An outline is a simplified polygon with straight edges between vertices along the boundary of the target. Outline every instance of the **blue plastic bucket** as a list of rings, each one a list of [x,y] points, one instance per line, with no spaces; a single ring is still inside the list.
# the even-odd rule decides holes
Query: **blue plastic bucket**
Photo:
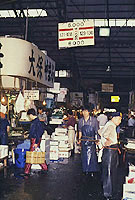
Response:
[[[28,149],[16,149],[14,150],[15,156],[15,165],[19,168],[24,168],[25,167],[26,155],[26,151],[28,151]]]

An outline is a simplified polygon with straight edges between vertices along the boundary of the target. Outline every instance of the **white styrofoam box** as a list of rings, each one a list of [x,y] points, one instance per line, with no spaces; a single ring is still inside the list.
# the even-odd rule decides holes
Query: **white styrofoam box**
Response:
[[[131,198],[132,199],[133,198],[135,200],[135,184],[123,184],[123,199],[126,198]]]
[[[59,145],[63,145],[68,144],[68,141],[59,141]]]
[[[59,148],[70,148],[70,144],[69,143],[63,144],[65,143],[60,143],[59,146]]]
[[[58,136],[65,136],[67,134],[63,132],[55,132],[55,135]]]
[[[70,146],[68,142],[69,141],[59,141],[59,147],[69,147]]]
[[[58,140],[50,140],[50,146],[58,146],[59,143]]]
[[[67,133],[67,128],[55,128],[55,132],[60,133]]]
[[[134,165],[130,165],[129,168],[129,172],[135,172],[135,166]]]
[[[135,200],[135,196],[131,194],[127,194],[129,193],[125,194],[125,197],[122,198],[122,200]]]
[[[58,152],[57,154],[52,152],[50,154],[50,161],[53,160],[58,160],[59,156],[58,158]]]
[[[135,184],[135,177],[126,177],[126,184]]]
[[[64,119],[53,119],[48,123],[51,124],[62,124],[63,120]]]
[[[129,172],[128,177],[135,177],[135,172]]]
[[[128,149],[135,149],[135,139],[130,138],[126,138],[128,143],[129,144],[123,145]]]
[[[135,144],[131,143],[126,144],[128,145],[123,145],[128,149],[135,149]]]
[[[59,158],[69,158],[71,155],[71,151],[66,151],[68,152],[63,151],[59,151]]]
[[[38,164],[32,164],[31,169],[40,169],[41,170],[42,169],[40,165]]]
[[[129,168],[129,172],[128,177],[135,177],[135,166],[134,165],[130,165]]]
[[[66,152],[71,150],[70,147],[67,148],[63,147],[65,148],[61,147],[63,148],[59,147],[59,151],[62,151]]]
[[[58,146],[50,146],[50,160],[58,160],[59,150],[58,151]]]
[[[40,147],[41,151],[45,152],[46,151],[48,146],[50,146],[50,139],[44,139],[46,140],[42,139],[40,145]]]
[[[0,145],[0,157],[1,159],[8,156],[8,145]]]
[[[53,146],[55,145],[51,146],[50,147],[50,152],[53,151],[57,151],[58,150],[58,146]]]
[[[54,136],[54,140],[63,141],[61,140],[68,141],[68,136],[67,135],[65,136]]]

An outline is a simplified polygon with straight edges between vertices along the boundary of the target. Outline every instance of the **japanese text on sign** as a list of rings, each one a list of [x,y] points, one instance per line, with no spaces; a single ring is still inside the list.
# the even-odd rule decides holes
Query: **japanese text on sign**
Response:
[[[66,48],[80,46],[94,45],[94,25],[93,20],[77,20],[77,21],[65,23],[60,23],[59,26],[59,48]]]
[[[24,97],[25,99],[34,100],[39,100],[39,90],[24,90]]]
[[[27,41],[15,38],[6,38],[2,37],[4,38],[0,38],[0,57],[2,57],[2,64],[1,75],[6,76],[24,77],[42,84],[49,87],[53,87],[54,83],[55,71],[55,62],[49,57],[42,52],[38,47]]]

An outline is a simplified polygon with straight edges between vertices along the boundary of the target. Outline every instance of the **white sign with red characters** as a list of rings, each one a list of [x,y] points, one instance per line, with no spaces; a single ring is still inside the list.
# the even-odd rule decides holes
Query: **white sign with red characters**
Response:
[[[87,20],[74,20],[74,22],[60,23],[59,22],[58,29],[58,33],[59,49],[63,48],[67,48],[79,46],[83,46],[94,45],[94,24],[93,20],[89,20],[91,19]]]

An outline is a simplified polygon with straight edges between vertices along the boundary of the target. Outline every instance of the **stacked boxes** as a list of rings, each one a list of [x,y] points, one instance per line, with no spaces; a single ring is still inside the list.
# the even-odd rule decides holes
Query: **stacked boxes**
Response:
[[[56,140],[51,140],[50,143],[50,160],[58,160],[59,156],[58,145],[58,141],[57,140],[55,141]]]
[[[69,158],[71,155],[71,151],[70,146],[68,142],[68,140],[63,140],[65,141],[60,141],[59,144],[59,158]]]
[[[135,167],[134,165],[130,165],[129,168],[129,174],[127,178],[126,176],[126,182],[123,186],[123,200],[128,200],[126,199],[135,200]]]
[[[128,149],[135,150],[135,139],[129,138],[127,138],[127,142],[129,142],[125,145],[124,146]]]
[[[50,161],[51,160],[57,160],[60,158],[69,158],[71,155],[71,151],[70,146],[68,142],[68,140],[67,129],[65,128],[56,128],[55,131],[56,132],[52,134],[52,141],[51,139],[52,144],[50,144],[50,154],[51,155],[52,153],[53,155],[55,150],[55,159],[54,158],[53,156],[53,159],[51,159],[52,157],[50,156]],[[52,148],[53,151],[51,151]]]

